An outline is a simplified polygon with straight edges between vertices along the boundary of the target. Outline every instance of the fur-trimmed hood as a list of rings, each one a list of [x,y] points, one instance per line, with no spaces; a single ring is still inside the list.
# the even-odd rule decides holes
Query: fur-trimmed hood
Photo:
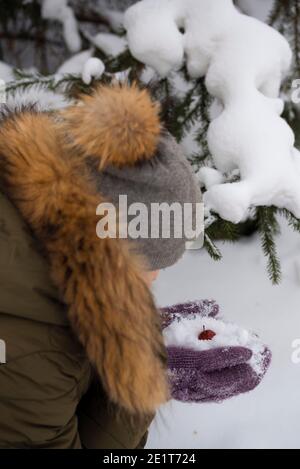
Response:
[[[50,265],[52,278],[68,308],[69,321],[97,371],[108,394],[113,401],[133,412],[145,413],[152,412],[169,397],[165,369],[165,353],[160,327],[159,316],[151,294],[141,276],[143,260],[132,254],[124,240],[112,239],[98,239],[96,235],[96,208],[103,198],[95,190],[88,174],[86,158],[92,155],[102,168],[109,164],[118,166],[133,165],[154,155],[160,133],[159,108],[151,99],[147,92],[139,90],[136,86],[101,86],[90,96],[85,96],[75,105],[61,111],[58,117],[30,109],[4,116],[0,128],[0,179],[2,189],[11,200],[33,232],[43,249]]]

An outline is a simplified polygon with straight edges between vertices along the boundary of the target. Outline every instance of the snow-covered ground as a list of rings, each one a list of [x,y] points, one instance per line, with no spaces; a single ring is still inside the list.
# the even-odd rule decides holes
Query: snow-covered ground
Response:
[[[206,448],[255,449],[300,448],[300,364],[296,365],[292,361],[293,348],[291,343],[300,338],[300,278],[298,260],[300,265],[300,237],[284,226],[282,235],[278,241],[282,262],[283,280],[280,286],[272,286],[267,277],[264,258],[257,237],[242,241],[237,245],[226,244],[221,246],[224,257],[222,261],[217,263],[210,259],[204,251],[189,251],[183,260],[174,267],[162,273],[155,287],[155,292],[158,302],[162,306],[192,299],[209,298],[217,300],[225,317],[250,329],[256,330],[273,351],[273,359],[271,368],[261,386],[251,393],[220,404],[183,404],[173,401],[167,404],[159,413],[151,428],[148,444],[148,448]]]

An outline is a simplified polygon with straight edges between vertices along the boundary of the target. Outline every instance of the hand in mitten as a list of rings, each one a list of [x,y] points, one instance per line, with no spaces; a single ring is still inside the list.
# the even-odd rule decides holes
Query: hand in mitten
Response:
[[[258,386],[263,378],[271,362],[271,353],[268,348],[261,343],[257,336],[239,327],[216,318],[219,312],[219,306],[214,302],[205,300],[173,306],[162,310],[163,332],[168,353],[168,370],[173,398],[185,402],[218,402],[252,390]]]

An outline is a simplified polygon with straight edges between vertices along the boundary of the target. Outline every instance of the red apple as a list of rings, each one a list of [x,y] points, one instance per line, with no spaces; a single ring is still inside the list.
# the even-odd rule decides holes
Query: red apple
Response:
[[[204,341],[209,341],[213,339],[216,335],[217,334],[213,331],[211,330],[207,330],[205,329],[199,334],[198,339]]]

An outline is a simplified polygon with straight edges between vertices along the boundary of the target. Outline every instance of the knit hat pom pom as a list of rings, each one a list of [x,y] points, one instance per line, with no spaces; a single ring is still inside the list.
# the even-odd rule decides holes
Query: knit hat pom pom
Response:
[[[83,95],[78,105],[70,107],[62,112],[65,128],[72,139],[72,144],[80,150],[84,156],[90,156],[98,159],[100,169],[110,164],[118,167],[135,165],[138,161],[150,159],[155,153],[161,130],[159,114],[160,109],[159,104],[153,101],[147,91],[139,89],[137,85],[114,84],[110,86],[99,86],[92,95]]]

